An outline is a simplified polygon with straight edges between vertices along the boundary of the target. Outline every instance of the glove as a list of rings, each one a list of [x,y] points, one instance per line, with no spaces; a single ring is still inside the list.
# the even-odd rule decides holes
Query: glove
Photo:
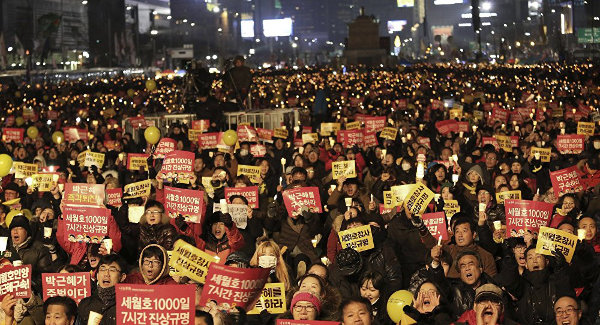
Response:
[[[552,251],[554,258],[555,265],[554,266],[556,270],[558,270],[568,265],[564,255],[559,251],[556,250]]]
[[[267,216],[270,218],[277,218],[278,216],[277,209],[278,211],[278,204],[275,202],[270,203],[267,210]]]
[[[224,223],[224,224],[227,228],[231,228],[233,225],[233,221],[230,214],[228,213],[224,213],[226,214],[221,214],[219,221]]]
[[[175,225],[182,231],[186,231],[188,227],[184,217],[180,214],[175,219]]]

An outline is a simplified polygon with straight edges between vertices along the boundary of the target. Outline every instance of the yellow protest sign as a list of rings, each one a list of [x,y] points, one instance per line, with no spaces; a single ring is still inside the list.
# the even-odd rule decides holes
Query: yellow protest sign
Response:
[[[266,283],[260,298],[255,305],[253,309],[246,314],[259,314],[264,308],[271,314],[281,314],[285,312],[286,308],[285,285],[282,283]]]
[[[350,161],[345,161],[333,162],[332,165],[332,175],[334,180],[336,180],[343,176],[347,178],[353,178],[357,176],[356,171],[355,165],[355,161],[353,160],[348,160]]]
[[[540,158],[542,162],[550,162],[551,154],[551,148],[547,148],[531,147],[531,151],[530,154],[535,156],[536,152],[540,154]]]
[[[385,127],[382,131],[381,130],[380,137],[386,139],[394,141],[396,140],[398,129],[391,127]]]
[[[85,157],[84,166],[89,167],[93,166],[97,166],[99,170],[103,165],[104,164],[105,154],[103,153],[99,153],[88,151],[87,150]]]
[[[169,266],[174,268],[179,275],[187,277],[199,283],[204,284],[210,263],[218,262],[216,258],[193,246],[180,239],[174,243],[172,257],[169,261]]]
[[[128,170],[137,171],[139,171],[142,166],[144,170],[148,170],[148,165],[147,163],[148,159],[148,155],[144,154],[128,154],[127,156],[128,160],[127,167]]]
[[[391,191],[383,191],[383,195],[384,207],[387,209],[392,209],[396,206],[394,201],[393,200],[393,195]]]
[[[329,136],[333,134],[337,134],[337,131],[341,130],[341,124],[339,123],[321,123],[320,132],[322,136]]]
[[[314,143],[314,144],[318,143],[319,140],[318,135],[317,133],[304,133],[303,135],[302,133],[302,138],[303,144],[310,143]]]
[[[89,153],[89,150],[86,150],[86,151],[79,153],[77,157],[77,162],[79,166],[83,166],[85,162],[87,154],[88,151]]]
[[[174,276],[180,276],[179,272],[173,267],[170,264],[169,266],[169,276],[173,277]],[[173,251],[171,250],[172,251],[167,251],[168,256],[169,260],[171,260],[173,255]]]
[[[411,192],[407,195],[407,199],[405,199],[405,207],[414,215],[422,215],[430,201],[433,199],[435,194],[427,187],[421,183],[417,183],[413,188]]]
[[[346,248],[350,247],[359,252],[367,250],[374,248],[374,243],[370,225],[363,226],[352,228],[344,231],[340,231],[338,234],[342,248]]]
[[[199,135],[203,133],[203,130],[201,129],[188,129],[188,138],[191,142],[195,143],[198,141],[199,137]]]
[[[496,193],[496,200],[497,204],[504,204],[504,201],[508,199],[512,199],[521,200],[521,191],[519,190],[514,190],[510,191],[505,191]]]
[[[128,184],[124,186],[124,199],[129,198],[146,197],[150,195],[151,191],[151,180],[145,180],[139,182]]]
[[[351,122],[346,124],[345,129],[348,130],[360,129],[361,128],[361,124],[360,121],[354,121],[356,122]]]
[[[396,206],[401,206],[407,196],[415,185],[416,184],[408,184],[404,185],[400,185],[392,186],[390,189],[392,193],[392,201],[395,207]]]
[[[457,200],[445,200],[443,209],[445,213],[447,218],[451,218],[455,213],[460,212],[460,207]]]
[[[460,108],[455,108],[449,110],[449,113],[450,119],[459,118],[459,119],[462,118],[463,114],[463,110],[461,106]],[[456,105],[454,106],[456,107]]]
[[[260,171],[260,167],[256,166],[244,165],[238,165],[237,174],[237,176],[244,175],[248,176],[251,182],[256,184],[259,183]]]
[[[580,135],[592,136],[594,135],[595,127],[595,123],[593,122],[583,122],[579,121],[577,127],[577,134]]]
[[[510,137],[509,136],[501,135],[496,135],[493,137],[495,137],[500,148],[507,152],[512,152],[512,142]]]
[[[40,192],[49,192],[57,182],[58,180],[58,174],[35,174],[31,176],[32,180],[31,186],[29,187],[36,189]]]
[[[287,139],[288,135],[289,134],[287,129],[279,128],[275,128],[277,129],[274,129],[273,137],[278,138]]]
[[[214,189],[211,183],[212,177],[202,177],[202,184],[207,194],[214,194]]]
[[[573,256],[578,239],[577,235],[574,235],[564,231],[544,226],[541,226],[539,232],[536,248],[536,253],[552,256],[552,251],[559,251],[564,255],[567,262],[570,262]]]
[[[36,164],[31,164],[20,162],[14,162],[13,165],[15,176],[18,179],[30,177],[38,172],[38,165]]]

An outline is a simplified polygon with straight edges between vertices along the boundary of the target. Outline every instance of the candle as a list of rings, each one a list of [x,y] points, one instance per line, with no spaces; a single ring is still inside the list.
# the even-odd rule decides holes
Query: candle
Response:
[[[220,211],[224,214],[228,213],[228,208],[226,199],[220,199],[219,203]]]
[[[332,192],[336,190],[337,185],[331,185],[330,188]]]
[[[402,143],[406,143],[406,137],[402,137],[402,139],[401,137]]]
[[[382,156],[382,160],[385,159],[387,153],[387,149],[381,149]]]
[[[578,229],[577,234],[578,234],[578,238],[581,242],[582,241],[585,239],[586,235],[586,230],[584,229]]]
[[[501,228],[501,221],[497,220],[493,222],[494,228],[496,230],[500,230]]]
[[[424,177],[424,173],[425,173],[423,164],[421,163],[419,163],[417,167],[416,174],[416,178],[419,179],[423,179]]]
[[[454,160],[456,162],[458,162],[458,158],[457,154],[453,154],[451,157],[453,161]]]
[[[485,212],[487,206],[486,203],[479,203],[479,212]]]
[[[440,246],[441,246],[442,239],[442,235],[440,235],[438,239],[438,241],[437,245]]]
[[[565,129],[563,128],[562,127],[560,133],[561,131],[561,135],[564,135],[565,133]]]
[[[370,196],[370,202],[374,202],[374,196],[372,193]]]
[[[534,156],[536,160],[539,160],[541,155],[539,154],[541,153],[538,152],[534,153]]]
[[[455,186],[456,184],[457,183],[459,179],[459,175],[457,174],[453,174],[452,176],[452,180],[454,184]]]
[[[464,132],[462,131],[459,132],[459,137],[462,138],[464,134]]]
[[[281,161],[282,169],[285,170],[286,158],[281,158]]]
[[[473,128],[472,129],[474,133],[477,131],[477,126],[475,125],[471,127]]]
[[[347,207],[350,207],[352,204],[352,198],[345,198],[345,203]]]

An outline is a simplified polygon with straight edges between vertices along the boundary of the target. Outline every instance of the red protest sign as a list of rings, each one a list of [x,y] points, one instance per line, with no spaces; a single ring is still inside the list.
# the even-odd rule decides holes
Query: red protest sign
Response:
[[[274,134],[274,130],[269,129],[257,128],[256,127],[256,131],[259,139],[260,140],[268,142],[272,142],[272,139]]]
[[[165,285],[151,286],[143,284],[116,284],[115,288],[116,294],[116,306],[117,324],[124,325],[142,325],[165,324],[192,324],[194,321],[195,299],[195,285]]]
[[[228,203],[231,203],[230,197],[235,195],[239,195],[245,197],[248,201],[248,205],[254,209],[259,209],[258,192],[258,186],[252,186],[250,187],[225,187],[225,197]]]
[[[424,146],[428,148],[431,148],[431,142],[430,138],[426,137],[419,137],[418,136],[417,141],[419,144]]]
[[[91,294],[90,273],[86,272],[79,272],[75,273],[42,273],[43,301],[51,297],[60,296],[67,296],[73,299],[78,304],[83,299],[90,296]]]
[[[128,118],[128,120],[131,125],[134,129],[142,128],[142,129],[147,127],[147,124],[144,116],[134,116],[136,117],[132,117]]]
[[[376,133],[374,132],[369,133],[365,132],[363,138],[363,145],[367,147],[371,147],[378,146],[379,144]]]
[[[198,137],[198,147],[201,149],[212,149],[216,148],[219,143],[220,137],[220,133],[218,132],[215,132],[211,133],[207,133],[199,134]]]
[[[552,185],[555,195],[557,198],[567,193],[574,193],[579,192],[584,190],[583,185],[580,179],[577,167],[576,166],[572,166],[567,168],[552,172],[550,172],[550,176]]]
[[[153,154],[155,158],[164,158],[166,154],[167,154],[175,150],[177,142],[173,139],[169,138],[162,138],[159,142]]]
[[[342,143],[345,148],[351,147],[355,145],[362,146],[364,141],[363,130],[359,129],[353,130],[339,130],[337,136],[337,142]]]
[[[322,213],[322,209],[319,191],[318,187],[302,187],[286,190],[283,193],[283,200],[290,217],[294,213],[298,213],[304,206],[314,212]]]
[[[535,201],[522,200],[506,199],[504,202],[505,206],[506,224],[506,237],[518,237],[523,236],[528,230],[533,234],[538,234],[540,226],[547,226],[551,218],[554,204],[550,203]]]
[[[443,240],[448,240],[448,235],[446,223],[445,212],[436,212],[434,213],[427,213],[422,215],[423,222],[427,227],[431,235],[436,239],[441,235]]]
[[[210,120],[206,119],[201,119],[203,120],[193,120],[192,123],[192,129],[198,130],[202,130],[204,132],[208,131],[210,124]]]
[[[443,135],[447,134],[451,132],[458,132],[458,122],[452,119],[450,120],[439,121],[435,123],[435,127],[437,128],[439,133]]]
[[[240,307],[246,310],[250,310],[255,305],[261,294],[268,277],[270,270],[269,268],[239,268],[226,266],[211,262],[206,278],[199,305],[204,306],[209,301],[216,301],[217,305],[227,304],[231,307]]]
[[[16,267],[9,265],[0,269],[0,299],[4,298],[5,295],[10,294],[17,298],[27,298],[31,297],[31,283],[32,265],[25,265]]]
[[[77,205],[96,206],[100,206],[104,204],[105,196],[105,186],[101,184],[73,183],[66,183],[64,189],[64,193],[63,202],[66,204]]]
[[[88,133],[86,129],[81,129],[73,127],[65,127],[64,129],[63,127],[63,132],[65,139],[66,142],[69,143],[75,142],[79,140],[86,142],[88,141]]]
[[[497,151],[499,149],[499,145],[496,138],[494,137],[482,137],[482,145],[492,144]]]
[[[386,126],[386,116],[367,116],[364,121],[365,125],[365,132],[369,133],[374,132],[379,132],[383,130]]]
[[[65,234],[70,242],[100,243],[107,234],[108,232],[108,221],[111,211],[105,208],[88,206],[81,206],[65,205],[63,208],[63,217],[65,224]]]
[[[493,107],[491,118],[488,123],[492,125],[495,121],[499,121],[503,123],[506,123],[508,119],[508,110],[500,108],[501,107]]]
[[[193,167],[195,156],[193,152],[176,150],[165,155],[162,166],[161,172],[166,176],[170,178],[168,174],[177,174],[181,173],[185,174],[189,174],[193,173]]]
[[[267,150],[265,145],[260,144],[254,144],[250,146],[250,153],[255,157],[264,157],[264,154],[265,156]]]
[[[201,222],[204,193],[203,191],[183,189],[166,186],[164,191],[165,199],[165,211],[171,218],[175,218],[180,214],[189,222],[199,223]]]
[[[577,154],[581,153],[584,149],[585,145],[585,135],[579,135],[571,134],[569,135],[558,135],[556,142],[556,147],[561,154]]]
[[[112,189],[106,189],[106,193],[107,205],[112,205],[110,206],[118,207],[122,206],[122,198],[123,192],[122,188],[114,188]]]
[[[3,128],[2,133],[2,140],[5,142],[11,142],[22,143],[23,141],[24,133],[24,129],[20,128]]]
[[[258,140],[258,135],[254,127],[246,125],[239,125],[237,129],[238,140],[240,143],[243,142],[257,142]]]
[[[458,129],[457,130],[458,132],[462,132],[466,133],[470,132],[469,123],[470,122],[464,121],[460,121],[462,122],[457,122]]]
[[[281,319],[277,319],[276,321],[276,325],[338,325],[341,323],[339,322],[333,321],[329,321],[303,320]]]
[[[379,211],[381,215],[386,214],[393,211],[392,210],[395,208],[386,208],[384,203],[380,203],[379,206]],[[401,206],[397,206],[396,208],[396,212],[401,212]]]

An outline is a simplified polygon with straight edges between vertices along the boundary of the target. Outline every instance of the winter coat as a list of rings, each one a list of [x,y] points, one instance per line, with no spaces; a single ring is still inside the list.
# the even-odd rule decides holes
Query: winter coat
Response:
[[[477,325],[477,320],[475,310],[472,309],[467,311],[454,323],[452,324],[456,325]],[[517,325],[519,324],[509,319],[507,319],[503,317],[505,315],[501,315],[501,321],[496,325]]]
[[[466,311],[472,308],[474,304],[475,298],[475,290],[471,286],[466,284],[459,279],[452,279],[449,281],[452,299],[453,299],[451,307],[455,317],[462,315]],[[480,279],[480,285],[489,283],[493,283],[492,279],[486,274],[482,272]]]
[[[115,287],[114,287],[104,289],[100,288],[89,297],[82,299],[78,306],[78,318],[81,324],[88,324],[89,315],[91,311],[93,311],[102,315],[102,319],[99,325],[117,325],[116,316],[116,298]]]
[[[441,304],[431,311],[432,312],[422,314],[416,309],[412,306],[406,304],[403,309],[406,315],[407,315],[417,322],[417,324],[430,325],[446,325],[451,323],[452,318],[451,313],[447,307]]]
[[[154,225],[144,224],[140,224],[140,229],[139,240],[138,245],[139,251],[151,244],[157,244],[163,247],[167,250],[172,250],[175,241],[178,234],[176,229],[172,224],[166,223],[168,224],[160,224]]]

